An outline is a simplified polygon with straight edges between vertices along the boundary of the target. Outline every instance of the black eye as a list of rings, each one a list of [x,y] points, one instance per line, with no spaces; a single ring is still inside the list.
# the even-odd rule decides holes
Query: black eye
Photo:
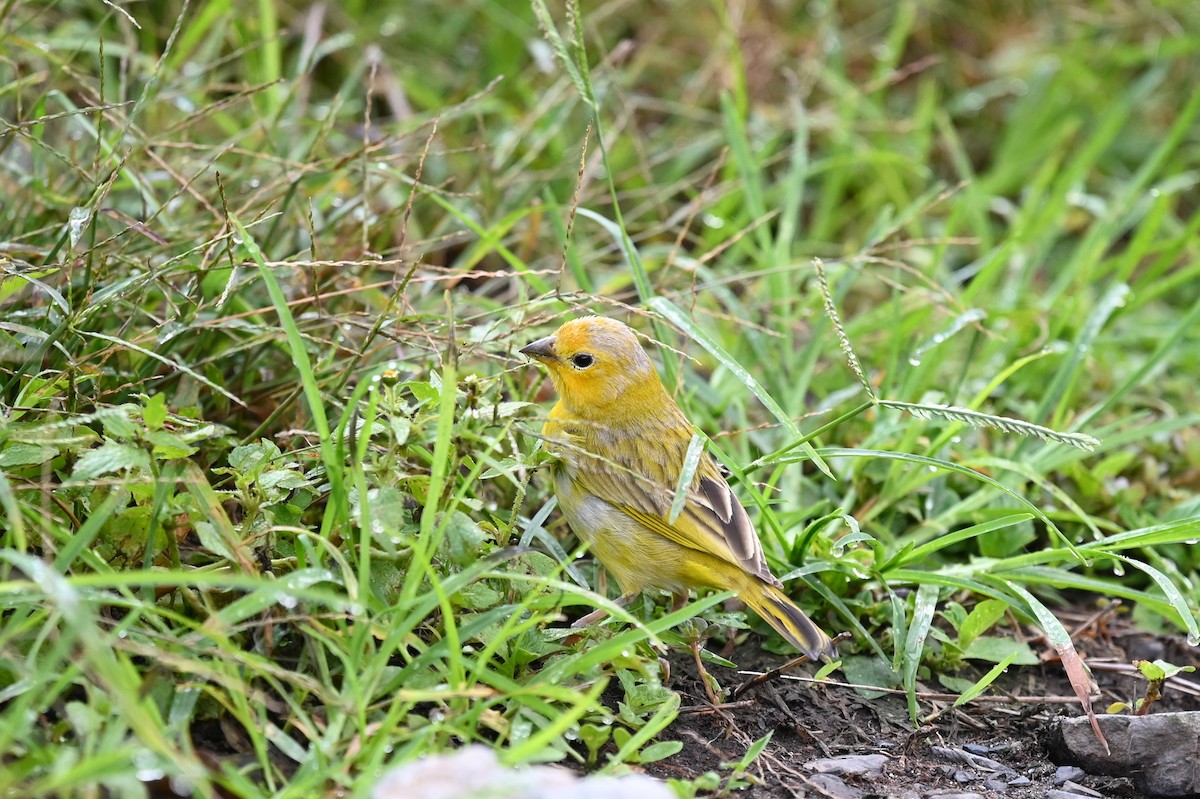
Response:
[[[579,353],[571,357],[571,361],[576,368],[583,369],[591,366],[594,362],[593,356],[587,353]]]

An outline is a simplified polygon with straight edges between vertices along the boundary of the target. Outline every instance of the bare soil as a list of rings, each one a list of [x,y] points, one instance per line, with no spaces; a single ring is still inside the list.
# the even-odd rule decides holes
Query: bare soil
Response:
[[[754,741],[771,732],[772,740],[748,772],[756,783],[734,795],[747,799],[923,797],[971,794],[986,797],[1045,798],[1052,789],[1091,796],[1140,797],[1129,778],[1071,775],[1049,759],[1046,743],[1058,718],[1083,714],[1060,663],[1010,669],[988,692],[989,698],[955,709],[950,701],[921,699],[919,715],[930,720],[914,726],[903,694],[866,698],[858,690],[833,683],[824,686],[785,678],[772,680],[735,701],[716,708],[707,699],[690,653],[672,653],[672,687],[684,695],[685,712],[661,737],[684,742],[679,754],[646,767],[646,772],[665,778],[692,778],[709,771],[729,774],[729,764],[740,760]],[[1128,666],[1132,659],[1162,659],[1181,665],[1197,663],[1197,652],[1181,638],[1148,636],[1127,629],[1118,637],[1103,629],[1099,635],[1075,642],[1102,692],[1093,708],[1102,714],[1109,703],[1142,695],[1144,680],[1116,669]],[[764,652],[753,640],[728,656],[740,669],[708,668],[725,690],[747,681],[746,672],[765,672],[782,665],[781,657]],[[817,777],[805,764],[821,758],[879,753],[888,757],[881,773],[843,776],[840,781]],[[1170,681],[1157,710],[1200,710],[1200,687],[1193,673],[1190,681]],[[954,760],[963,752],[995,761],[991,767]]]

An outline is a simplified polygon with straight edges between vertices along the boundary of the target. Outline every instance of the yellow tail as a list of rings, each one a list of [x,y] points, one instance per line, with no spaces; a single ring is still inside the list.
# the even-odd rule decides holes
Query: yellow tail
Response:
[[[755,580],[739,592],[739,597],[765,621],[801,652],[814,661],[820,660],[829,661],[837,657],[837,652],[830,638],[798,607],[779,589],[759,580]]]

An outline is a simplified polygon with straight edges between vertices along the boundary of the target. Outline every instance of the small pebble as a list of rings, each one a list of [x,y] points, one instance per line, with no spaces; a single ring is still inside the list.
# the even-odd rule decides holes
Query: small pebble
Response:
[[[970,772],[962,770],[957,770],[952,774],[955,781],[961,784],[972,782],[977,780],[978,776]]]
[[[1099,799],[1103,799],[1103,794],[1085,786],[1079,784],[1071,780],[1067,780],[1062,786],[1063,790],[1094,797],[1099,797]]]
[[[1006,792],[1009,786],[1003,779],[990,778],[983,781],[983,786],[990,791],[1002,794]]]
[[[1078,779],[1083,777],[1085,773],[1081,768],[1074,766],[1061,766],[1056,769],[1053,781],[1056,786],[1062,786],[1065,782]]]
[[[1023,787],[1031,784],[1031,780],[1025,776],[1018,776],[1008,781],[1008,785],[1012,787]]]
[[[1005,751],[1011,748],[1011,744],[1006,743],[990,745],[975,743],[969,743],[962,746],[963,749],[973,754],[980,755],[987,755]]]
[[[848,755],[836,757],[818,759],[804,764],[805,768],[816,772],[840,775],[863,775],[872,776],[880,774],[889,759],[886,755],[873,754],[871,755]]]
[[[1005,764],[990,758],[969,752],[964,749],[959,749],[937,746],[932,746],[930,751],[936,758],[953,763],[957,763],[992,772],[1007,773],[1011,771]]]
[[[823,796],[833,799],[863,799],[864,791],[848,785],[839,777],[830,773],[817,773],[808,778],[808,782],[819,790]]]
[[[1050,789],[1045,795],[1046,799],[1090,799],[1089,795],[1076,793],[1069,791],[1058,789]]]

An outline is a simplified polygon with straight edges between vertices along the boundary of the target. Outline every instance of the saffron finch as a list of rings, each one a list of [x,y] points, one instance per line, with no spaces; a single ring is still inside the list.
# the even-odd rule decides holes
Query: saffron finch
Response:
[[[747,514],[713,460],[704,453],[688,488],[682,510],[672,522],[671,508],[694,429],[665,388],[633,331],[621,322],[601,317],[585,317],[566,322],[552,335],[532,343],[519,351],[545,364],[559,397],[543,428],[546,448],[558,457],[552,468],[553,486],[566,522],[621,586],[623,605],[645,589],[666,589],[682,602],[691,588],[730,589],[789,642],[812,659],[828,659],[837,655],[830,638],[789,599],[765,562],[761,545]]]

